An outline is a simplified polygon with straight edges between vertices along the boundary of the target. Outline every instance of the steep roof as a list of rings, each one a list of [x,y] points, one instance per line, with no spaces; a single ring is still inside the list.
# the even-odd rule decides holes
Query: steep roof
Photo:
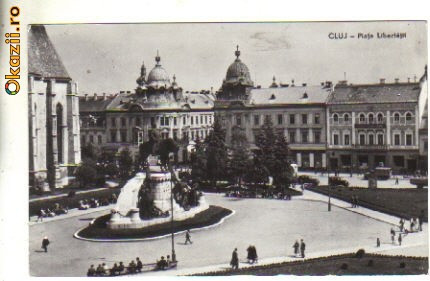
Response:
[[[251,89],[250,94],[248,100],[250,105],[270,105],[293,104],[319,104],[325,103],[328,96],[330,92],[330,87],[318,86],[291,86],[289,87],[267,88],[257,88]]]
[[[336,85],[335,89],[328,98],[328,104],[345,104],[343,103],[352,104],[375,103],[394,103],[417,102],[420,92],[420,87],[419,83],[392,83],[388,84],[379,84],[357,85]]]
[[[71,79],[68,73],[47,34],[44,25],[31,25],[30,27],[28,41],[28,70],[29,74],[33,74],[48,78],[52,78]]]
[[[83,96],[79,97],[79,111],[82,112],[102,112],[106,110],[109,105],[112,101],[114,97],[112,96],[102,97],[104,96],[90,97],[92,96],[86,97],[81,97]]]

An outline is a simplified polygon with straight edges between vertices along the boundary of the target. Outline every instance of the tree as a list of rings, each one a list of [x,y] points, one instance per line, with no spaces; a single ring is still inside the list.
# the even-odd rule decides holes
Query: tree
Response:
[[[161,165],[166,166],[168,165],[170,158],[169,160],[170,153],[177,153],[179,149],[177,144],[176,143],[173,139],[170,138],[168,139],[161,140],[158,146],[157,153],[160,157],[160,159]]]
[[[84,145],[81,150],[82,158],[83,159],[91,159],[95,161],[101,156],[100,151],[98,147],[91,143]]]
[[[231,154],[229,158],[229,171],[231,178],[241,186],[241,182],[245,177],[251,167],[250,157],[249,146],[244,130],[238,127],[233,128],[231,147],[230,148]]]
[[[76,169],[75,174],[76,179],[79,183],[79,186],[82,188],[87,186],[91,184],[94,184],[97,178],[97,170],[95,161],[92,160],[88,158],[82,162],[82,164]]]
[[[204,144],[198,137],[195,142],[195,150],[192,152],[191,157],[191,179],[195,182],[200,182],[207,177],[207,173],[206,169],[207,165],[207,161],[205,149]]]
[[[282,133],[276,133],[270,118],[266,118],[264,123],[261,128],[261,129],[256,138],[256,144],[259,149],[255,156],[255,163],[261,168],[263,167],[268,171],[269,175],[273,177],[274,183],[277,187],[284,187],[289,186],[293,179],[293,170],[289,161],[289,147]]]
[[[225,133],[218,117],[215,117],[213,129],[208,136],[205,141],[206,146],[207,168],[207,178],[211,181],[213,186],[216,186],[216,181],[218,180],[225,179],[225,174],[228,158],[227,151],[227,147],[225,141]]]
[[[126,179],[130,174],[130,172],[133,166],[133,160],[131,156],[131,154],[128,148],[124,148],[120,153],[119,158],[119,173],[121,178]]]

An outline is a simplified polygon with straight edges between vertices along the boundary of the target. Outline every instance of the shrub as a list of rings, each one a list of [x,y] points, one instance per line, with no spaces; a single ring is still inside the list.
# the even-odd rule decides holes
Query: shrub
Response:
[[[347,270],[348,268],[348,264],[347,263],[343,263],[340,268],[343,270]]]
[[[365,252],[365,251],[364,249],[360,249],[356,252],[355,256],[356,258],[360,258],[360,259],[364,256]]]
[[[372,267],[373,267],[374,263],[375,262],[371,259],[370,261],[369,259],[367,266]]]
[[[401,262],[400,264],[400,268],[405,268],[406,266],[405,262]]]
[[[298,182],[299,184],[310,183],[314,185],[314,186],[318,186],[319,184],[319,180],[315,178],[311,177],[307,175],[300,175],[298,178]]]
[[[347,187],[349,186],[349,182],[339,177],[334,176],[330,176],[332,177],[329,177],[329,184],[333,186],[340,186],[338,185],[342,186]]]

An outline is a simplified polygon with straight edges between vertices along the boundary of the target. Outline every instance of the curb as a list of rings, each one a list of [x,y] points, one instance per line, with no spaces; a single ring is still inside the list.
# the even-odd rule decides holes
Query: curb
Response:
[[[172,234],[167,234],[159,236],[144,238],[119,239],[96,239],[86,238],[79,236],[79,232],[86,228],[87,227],[82,227],[84,228],[81,228],[73,234],[73,237],[80,240],[91,242],[135,242],[148,241],[161,239],[172,236],[170,235]],[[220,225],[227,219],[234,215],[237,212],[234,210],[230,210],[233,212],[228,215],[222,218],[221,220],[214,224],[198,228],[192,228],[189,230],[200,231],[218,226]],[[186,230],[181,231],[175,232],[175,234],[181,234],[186,232]],[[91,222],[92,223],[93,223],[95,219]]]

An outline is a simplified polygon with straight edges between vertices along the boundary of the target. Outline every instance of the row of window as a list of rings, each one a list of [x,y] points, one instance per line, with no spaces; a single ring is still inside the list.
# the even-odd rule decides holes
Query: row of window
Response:
[[[187,125],[189,119],[190,126],[191,125],[197,124],[195,125],[204,124],[212,124],[212,115],[201,115],[197,116],[183,116],[182,119],[182,125]],[[163,116],[159,117],[160,122],[160,126],[170,126],[170,124],[171,120],[172,120],[174,127],[178,125],[179,118],[175,117],[174,117]],[[122,127],[126,127],[127,125],[127,120],[125,117],[121,117],[120,119],[119,117],[120,126]],[[111,126],[113,127],[117,127],[117,122],[118,118],[112,117],[111,120]],[[140,117],[135,117],[135,124],[136,126],[140,126],[142,125],[142,121]],[[154,127],[156,124],[156,119],[155,117],[151,117],[151,125]],[[131,119],[130,117],[130,121],[131,123]]]
[[[300,134],[300,138],[301,136],[300,142],[299,141],[296,137],[296,132],[294,131],[292,131],[288,133],[289,139],[289,143],[306,143],[310,143],[308,131],[302,131]],[[321,132],[319,131],[314,131],[313,134],[313,143],[321,143]]]
[[[81,135],[81,145],[85,145],[87,142],[87,140],[86,135]],[[94,144],[95,144],[95,136],[93,135],[89,135],[88,140],[89,143]],[[97,135],[97,144],[102,144],[103,140],[102,142],[102,137],[101,135]]]
[[[359,139],[358,137],[359,145],[384,145],[384,134],[380,133],[376,135],[376,140],[374,134],[368,134],[366,137],[366,134],[359,134]],[[344,134],[343,137],[343,143],[341,144],[340,141],[340,135],[334,132],[333,137],[333,145],[349,145],[351,144],[350,138],[350,134]],[[413,135],[411,134],[406,134],[405,137],[405,145],[408,146],[412,146],[413,144]],[[399,146],[401,145],[401,135],[397,133],[395,134],[394,135],[394,145]]]
[[[376,115],[372,113],[368,113],[367,116],[363,113],[360,113],[358,117],[359,122],[362,123],[368,122],[369,123],[382,123],[384,120],[384,115],[381,113],[376,114]],[[348,122],[352,119],[351,118],[349,113],[345,113],[343,114],[343,118],[338,113],[334,113],[332,116],[334,122],[339,122],[341,118],[344,122]],[[401,117],[400,113],[395,112],[392,117],[395,122],[399,122]],[[406,121],[412,121],[412,117],[413,117],[412,113],[408,112],[406,112],[404,117]]]
[[[254,126],[258,126],[263,124],[264,121],[261,120],[262,115],[253,115],[253,122]],[[301,123],[305,125],[310,123],[309,115],[307,114],[299,114]],[[288,117],[288,123],[292,125],[298,124],[297,120],[296,119],[296,114],[289,114]],[[277,114],[276,119],[276,125],[282,125],[285,123],[284,116],[283,114]],[[320,124],[320,115],[321,114],[317,113],[313,115],[313,124]],[[242,116],[240,115],[236,115],[236,125],[241,126],[242,124]],[[272,116],[270,115],[264,115],[265,120],[266,119],[270,119],[273,123]]]

